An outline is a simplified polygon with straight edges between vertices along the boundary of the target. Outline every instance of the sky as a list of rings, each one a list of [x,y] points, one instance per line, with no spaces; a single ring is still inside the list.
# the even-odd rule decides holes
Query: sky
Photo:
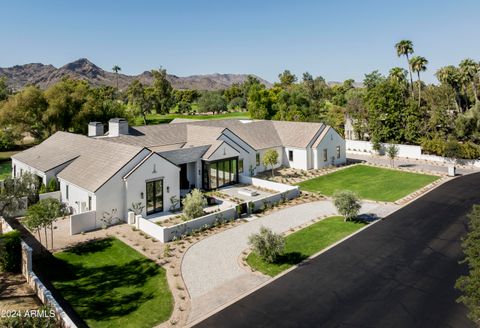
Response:
[[[35,62],[60,66],[84,56],[104,69],[109,70],[115,65],[119,65],[125,74],[138,74],[146,70],[163,67],[171,74],[181,76],[212,73],[242,73],[255,74],[272,82],[278,81],[278,73],[288,69],[299,77],[307,70],[314,76],[322,76],[328,81],[342,81],[349,78],[362,82],[364,74],[377,69],[384,74],[393,66],[407,67],[405,58],[398,58],[394,46],[399,40],[408,39],[413,41],[415,53],[429,59],[428,71],[423,74],[425,81],[435,83],[434,73],[439,67],[451,64],[457,65],[464,58],[480,59],[480,19],[480,0],[405,0],[401,1],[361,0],[312,1],[296,0],[235,1],[181,0],[160,1],[134,0],[69,0],[0,0],[0,68]]]

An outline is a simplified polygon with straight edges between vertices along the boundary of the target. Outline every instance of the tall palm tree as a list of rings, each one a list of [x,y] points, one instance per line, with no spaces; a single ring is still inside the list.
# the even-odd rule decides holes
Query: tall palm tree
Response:
[[[422,72],[426,71],[427,67],[425,66],[428,64],[428,60],[424,57],[420,56],[415,56],[411,58],[410,62],[410,66],[411,66],[413,71],[417,73],[418,79],[418,83],[419,95],[418,94],[419,107],[421,104],[421,85],[420,72]]]
[[[397,52],[397,56],[400,57],[404,55],[405,56],[406,56],[408,67],[410,77],[410,81],[412,96],[413,94],[413,81],[412,72],[410,64],[409,55],[413,53],[414,52],[413,45],[412,41],[408,40],[400,40],[395,46]]]
[[[121,67],[117,66],[119,65],[114,65],[114,68],[113,66],[112,71],[114,71],[116,75],[116,82],[117,92],[119,88],[118,72],[121,71]]]
[[[472,87],[474,94],[475,99],[475,103],[478,104],[479,100],[478,96],[477,85],[480,75],[480,64],[471,59],[465,59],[460,62],[459,67],[462,81],[465,85],[470,83]]]
[[[397,82],[398,83],[405,83],[407,80],[407,71],[404,69],[400,67],[392,67],[394,68],[390,69],[388,78],[393,81]]]
[[[455,103],[457,111],[461,111],[461,105],[460,100],[459,93],[461,86],[461,81],[459,69],[452,65],[448,65],[439,69],[435,74],[438,80],[443,84],[448,85],[454,90],[455,94]]]

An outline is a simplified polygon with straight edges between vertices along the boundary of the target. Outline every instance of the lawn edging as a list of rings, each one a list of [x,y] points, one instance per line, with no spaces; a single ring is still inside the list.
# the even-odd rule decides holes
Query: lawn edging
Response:
[[[244,293],[226,303],[212,311],[193,321],[187,324],[186,327],[193,327],[198,324],[205,320],[211,316],[221,311],[231,305],[264,287],[287,274],[296,269],[300,266],[317,257],[358,234],[372,226],[384,220],[384,218],[377,220],[372,222],[368,224],[351,234],[345,237],[330,245],[318,252],[310,256],[301,262],[283,271],[274,277],[267,276],[258,271],[250,272],[253,273],[260,274],[270,279],[263,283]],[[312,222],[312,224],[319,222],[329,217],[326,217],[319,221]],[[309,227],[308,225],[303,228]]]

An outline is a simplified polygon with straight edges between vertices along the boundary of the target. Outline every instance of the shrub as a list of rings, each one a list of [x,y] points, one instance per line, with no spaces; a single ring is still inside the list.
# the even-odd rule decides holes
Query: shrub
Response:
[[[194,189],[188,194],[183,201],[183,212],[185,217],[189,220],[202,216],[204,213],[203,209],[207,204],[207,202],[203,195],[201,191],[197,189]]]
[[[249,244],[253,249],[253,251],[265,261],[269,263],[272,263],[283,253],[285,245],[285,240],[283,236],[275,233],[271,230],[267,228],[262,226],[259,233],[250,235],[249,238]]]
[[[0,270],[3,272],[19,272],[21,264],[21,240],[19,231],[16,230],[0,235]]]
[[[344,217],[346,221],[353,219],[356,217],[361,207],[361,205],[357,195],[351,191],[337,191],[333,196],[334,200],[334,204],[340,214]]]
[[[47,188],[47,192],[53,192],[57,190],[57,181],[53,178],[51,178],[48,182]]]

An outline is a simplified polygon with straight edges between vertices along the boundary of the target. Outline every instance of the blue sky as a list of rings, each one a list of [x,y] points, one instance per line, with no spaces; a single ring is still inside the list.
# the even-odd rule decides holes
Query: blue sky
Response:
[[[49,63],[59,67],[78,58],[86,57],[104,69],[110,70],[117,63],[125,74],[135,74],[162,66],[170,73],[181,76],[209,73],[252,73],[276,82],[278,74],[286,68],[299,76],[307,70],[314,76],[321,75],[329,81],[339,81],[349,78],[361,81],[365,73],[378,69],[384,74],[393,66],[406,66],[405,59],[396,57],[394,45],[400,39],[411,39],[414,43],[415,53],[426,57],[430,62],[424,78],[430,82],[437,82],[433,75],[436,69],[447,64],[457,64],[462,59],[468,57],[480,60],[480,19],[480,0],[450,1],[444,0],[362,1],[358,0],[316,1],[226,1],[188,1],[104,0],[90,1],[44,0],[40,1],[0,0],[1,20],[0,67],[36,62]]]

